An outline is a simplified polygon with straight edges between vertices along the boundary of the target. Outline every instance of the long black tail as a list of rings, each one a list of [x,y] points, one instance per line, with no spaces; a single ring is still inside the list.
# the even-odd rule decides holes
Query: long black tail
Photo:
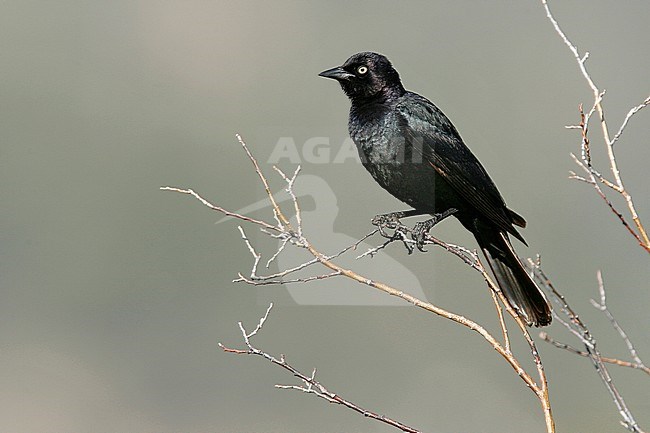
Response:
[[[511,305],[527,323],[529,326],[533,325],[538,327],[545,326],[551,323],[552,318],[550,306],[543,293],[526,270],[514,251],[507,234],[487,225],[486,223],[472,231],[495,277],[500,288]]]

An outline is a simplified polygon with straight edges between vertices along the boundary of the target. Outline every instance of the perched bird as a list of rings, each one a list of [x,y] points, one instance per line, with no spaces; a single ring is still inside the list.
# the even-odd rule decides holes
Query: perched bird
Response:
[[[552,322],[551,308],[543,293],[525,269],[510,243],[509,234],[526,243],[514,226],[525,227],[526,220],[507,207],[497,188],[481,164],[464,143],[450,120],[432,102],[416,93],[405,90],[398,73],[385,56],[371,52],[362,52],[352,56],[341,66],[321,72],[320,76],[337,80],[351,102],[348,127],[351,138],[355,142],[363,165],[383,188],[414,209],[374,217],[373,224],[394,229],[400,225],[400,218],[428,214],[433,218],[416,224],[412,234],[420,250],[427,232],[438,222],[452,215],[474,235],[508,302],[529,325],[544,326]]]

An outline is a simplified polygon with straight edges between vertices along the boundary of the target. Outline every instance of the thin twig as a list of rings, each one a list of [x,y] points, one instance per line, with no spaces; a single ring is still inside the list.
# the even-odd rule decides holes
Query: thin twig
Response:
[[[623,132],[632,116],[642,109],[649,105],[650,105],[650,96],[644,100],[641,104],[630,109],[625,118],[621,126],[618,131],[612,139],[611,141],[612,147],[618,140]]]
[[[510,344],[507,327],[505,322],[503,313],[502,308],[498,301],[497,294],[493,291],[491,291],[491,294],[497,313],[504,340],[504,344],[506,352],[511,352]]]
[[[280,208],[276,202],[272,192],[265,177],[262,173],[258,163],[251,153],[240,135],[236,133],[236,137],[238,141],[242,146],[247,155],[254,166],[255,170],[264,186],[267,195],[271,203],[274,210],[274,215],[278,221],[278,225],[284,225],[287,227],[291,227],[291,224],[289,222],[279,210]]]
[[[559,36],[572,53],[584,78],[587,82],[594,95],[594,105],[586,117],[580,108],[582,117],[581,126],[583,139],[581,145],[584,162],[591,168],[591,157],[589,153],[589,142],[587,138],[588,122],[592,114],[597,110],[611,171],[614,178],[613,184],[624,199],[638,233],[626,226],[633,235],[643,249],[650,253],[650,240],[637,212],[631,195],[625,188],[616,159],[614,152],[614,144],[620,137],[632,116],[645,107],[650,104],[650,97],[641,104],[632,108],[629,112],[615,136],[611,140],[602,102],[604,91],[599,90],[586,68],[586,62],[589,56],[588,52],[581,56],[577,48],[567,37],[552,14],[546,0],[541,0],[547,16]],[[607,203],[609,208],[620,218],[620,212],[616,211],[595,182],[594,186],[599,194]],[[599,179],[604,179],[601,175]]]
[[[239,272],[238,277],[231,282],[245,282],[252,285],[269,285],[289,283],[304,282],[318,279],[322,279],[337,275],[339,274],[329,274],[312,277],[308,279],[300,278],[287,280],[283,278],[289,275],[318,263],[316,257],[295,266],[273,274],[265,275],[257,275],[257,267],[254,262],[253,268],[253,272],[249,278],[245,277]],[[351,250],[355,250],[359,244],[379,231],[375,229],[353,243],[333,254],[326,256],[330,259],[336,258]],[[249,250],[256,261],[259,262],[258,254],[254,249],[247,238],[243,234],[243,238]],[[273,254],[272,258],[277,256],[283,247],[284,239],[278,250]]]
[[[557,348],[562,349],[580,356],[587,357],[591,357],[590,353],[575,348],[565,343],[560,342],[552,338],[545,332],[540,332],[539,336],[545,341]],[[650,375],[650,368],[638,363],[620,360],[620,359],[601,356],[602,361],[608,363],[640,370],[649,375]]]
[[[567,302],[564,296],[559,293],[540,267],[534,265],[533,261],[529,259],[529,263],[533,266],[532,270],[536,279],[546,290],[553,301],[562,305],[560,312],[566,316],[566,320],[554,309],[554,316],[558,321],[566,326],[581,342],[584,345],[589,358],[604,384],[616,406],[622,419],[621,424],[631,432],[640,433],[644,432],[638,425],[634,417],[622,396],[615,385],[611,377],[603,359],[597,347],[596,341],[587,327]]]
[[[367,256],[374,257],[374,255],[378,253],[380,250],[385,249],[388,245],[392,243],[394,241],[391,239],[387,239],[385,242],[375,247],[370,248],[365,252],[357,256],[356,259],[360,259]]]
[[[300,283],[304,283],[317,280],[321,280],[341,275],[341,272],[330,272],[332,273],[311,276],[302,278],[289,279],[269,280],[264,280],[262,281],[256,278],[255,279],[247,277],[239,273],[238,278],[233,280],[233,282],[243,282],[252,285],[256,286],[275,285],[287,284]]]
[[[290,196],[294,204],[294,210],[296,218],[297,224],[298,236],[302,236],[302,227],[301,210],[297,204],[298,202],[294,192],[293,185],[301,169],[299,164],[291,178],[287,177],[282,170],[275,166],[273,166],[273,169],[276,170],[287,183],[286,191]]]
[[[281,241],[280,245],[274,254],[270,257],[266,263],[265,267],[268,269],[273,261],[277,260],[276,259],[281,253],[289,242],[290,240],[289,238],[285,238]]]
[[[599,269],[597,272],[598,287],[600,296],[600,303],[599,303],[592,299],[590,301],[595,308],[603,312],[614,328],[619,334],[621,338],[622,338],[628,349],[634,362],[643,368],[647,368],[639,356],[635,347],[625,332],[609,310],[606,303],[606,294],[601,271]]]
[[[292,245],[307,249],[316,261],[333,272],[320,276],[308,277],[316,279],[341,275],[407,301],[423,309],[458,323],[479,334],[493,349],[497,351],[538,398],[542,407],[547,427],[547,432],[551,433],[555,431],[548,392],[547,380],[539,354],[524,322],[508,303],[503,294],[488,274],[478,258],[477,252],[469,250],[463,247],[447,243],[431,236],[426,237],[427,243],[440,246],[456,256],[481,274],[491,290],[495,294],[518,325],[529,347],[538,372],[539,383],[526,371],[510,349],[510,340],[504,334],[505,342],[501,343],[479,324],[468,318],[419,299],[409,294],[383,283],[375,281],[344,268],[332,260],[344,252],[354,248],[362,241],[360,240],[336,254],[328,256],[319,251],[302,235],[300,230],[293,227],[271,194],[268,183],[257,162],[248,149],[244,141],[238,136],[239,141],[251,161],[267,192],[278,226],[271,226],[279,233],[271,235],[278,239],[288,239]],[[256,275],[257,267],[260,257],[242,230],[241,231],[243,239],[254,258],[254,262],[250,279],[242,275],[235,281],[242,281],[251,284],[259,284],[260,280],[269,285],[271,280]],[[406,231],[400,231],[401,236],[391,236],[391,240],[401,240],[408,246],[407,240],[412,242]],[[294,203],[294,210],[299,207],[296,196],[290,192],[291,199]],[[292,190],[294,182],[283,175],[288,184],[287,188]],[[302,264],[293,269],[303,268],[313,264],[313,260]],[[275,275],[286,276],[285,270]],[[232,349],[228,349],[235,353],[247,353]],[[194,195],[203,202],[208,202],[198,196]],[[377,232],[377,229],[362,239]],[[280,284],[282,280],[272,281]]]
[[[279,231],[278,227],[270,224],[262,220],[258,220],[238,213],[229,211],[219,206],[217,206],[207,201],[192,189],[183,189],[167,186],[160,187],[160,190],[176,192],[193,196],[194,197],[207,207],[218,212],[222,213],[226,216],[245,221],[261,226],[269,230]]]
[[[285,389],[292,389],[299,390],[303,392],[313,394],[330,402],[342,405],[369,418],[374,419],[408,433],[419,433],[421,431],[388,417],[366,409],[330,391],[322,384],[315,379],[316,369],[313,369],[311,376],[306,375],[287,362],[285,356],[281,355],[279,359],[257,348],[251,343],[250,339],[260,331],[266,321],[273,306],[272,302],[256,327],[253,331],[247,332],[241,321],[238,324],[247,350],[230,348],[220,343],[217,344],[222,350],[228,353],[259,356],[288,371],[303,382],[305,386],[291,385],[276,385],[276,388]]]

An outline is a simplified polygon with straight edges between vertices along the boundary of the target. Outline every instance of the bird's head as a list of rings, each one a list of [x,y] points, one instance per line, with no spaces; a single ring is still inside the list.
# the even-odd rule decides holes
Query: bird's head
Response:
[[[401,83],[399,75],[390,62],[385,56],[372,52],[362,52],[353,55],[341,66],[321,72],[319,76],[337,80],[348,97],[353,101],[361,101],[383,96],[388,97],[392,95],[401,96],[405,91]]]

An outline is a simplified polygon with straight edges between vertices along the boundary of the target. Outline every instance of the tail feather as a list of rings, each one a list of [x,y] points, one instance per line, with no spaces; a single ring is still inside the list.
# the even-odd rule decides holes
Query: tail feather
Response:
[[[529,325],[533,325],[538,327],[550,324],[552,319],[551,308],[544,294],[526,270],[514,251],[507,234],[496,230],[492,227],[484,227],[473,232],[493,273],[501,290],[510,304]]]

